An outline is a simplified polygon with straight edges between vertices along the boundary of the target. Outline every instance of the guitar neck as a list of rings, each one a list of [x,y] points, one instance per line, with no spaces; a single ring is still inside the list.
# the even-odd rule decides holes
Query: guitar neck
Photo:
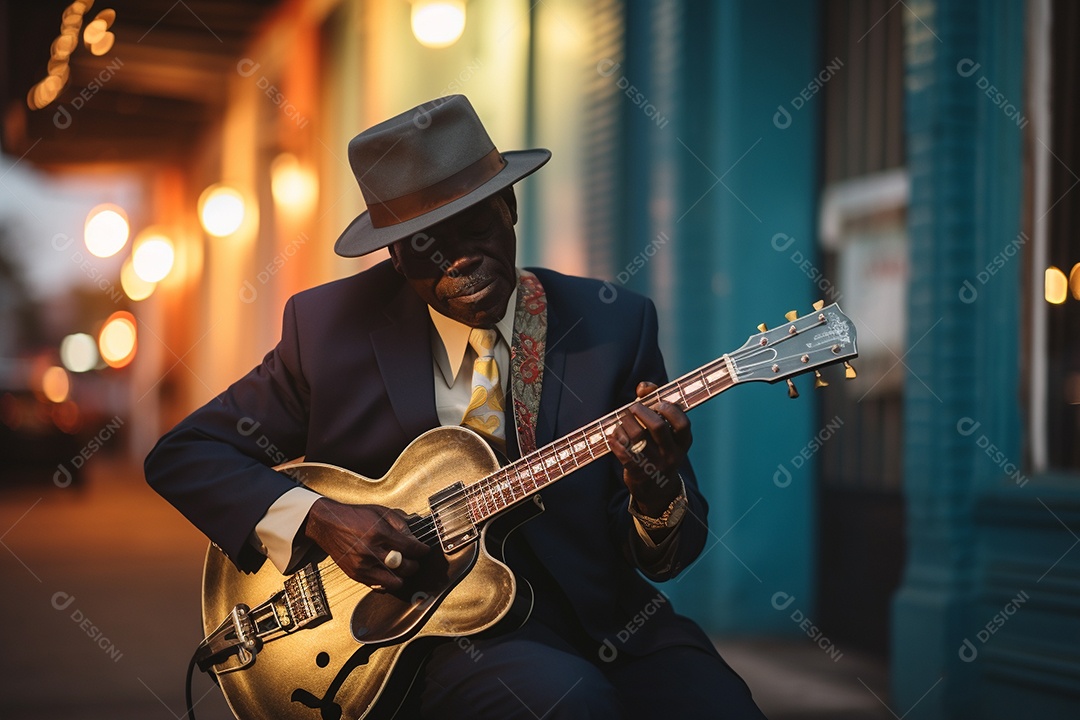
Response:
[[[629,414],[630,403],[517,460],[466,488],[467,501],[473,522],[478,523],[494,516],[576,470],[609,453],[608,439],[619,422],[637,422]],[[653,410],[662,401],[671,403],[686,411],[726,390],[736,383],[731,374],[733,366],[729,357],[725,355],[664,385],[638,401]]]

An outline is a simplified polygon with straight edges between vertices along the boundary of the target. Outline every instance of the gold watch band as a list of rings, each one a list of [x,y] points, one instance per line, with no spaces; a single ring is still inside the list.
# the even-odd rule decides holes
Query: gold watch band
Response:
[[[687,504],[687,498],[685,490],[685,483],[679,475],[681,487],[680,494],[675,497],[666,509],[657,517],[652,517],[644,514],[636,508],[634,498],[630,498],[628,509],[629,513],[640,522],[646,530],[657,530],[675,527],[680,523],[685,512]]]

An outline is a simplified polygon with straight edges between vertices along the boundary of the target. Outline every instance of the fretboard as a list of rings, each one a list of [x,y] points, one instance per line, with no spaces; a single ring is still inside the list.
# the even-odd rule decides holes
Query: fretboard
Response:
[[[471,519],[476,524],[499,513],[565,476],[610,452],[608,441],[618,423],[633,423],[637,421],[628,413],[631,403],[533,452],[465,488]],[[730,365],[726,355],[670,382],[638,401],[652,410],[662,401],[677,405],[685,411],[697,406],[735,384],[729,373]]]

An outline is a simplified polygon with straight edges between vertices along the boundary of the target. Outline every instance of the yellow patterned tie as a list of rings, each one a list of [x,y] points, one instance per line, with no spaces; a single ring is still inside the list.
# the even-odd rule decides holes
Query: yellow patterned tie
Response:
[[[473,370],[473,387],[471,399],[461,424],[477,432],[494,443],[501,450],[505,450],[505,426],[504,395],[494,354],[494,349],[498,339],[496,329],[473,328],[469,337],[469,344],[477,354]]]

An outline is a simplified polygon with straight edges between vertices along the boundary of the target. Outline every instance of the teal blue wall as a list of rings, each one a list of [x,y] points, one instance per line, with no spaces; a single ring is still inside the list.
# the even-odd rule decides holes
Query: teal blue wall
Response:
[[[1020,321],[1022,253],[983,284],[978,275],[1021,231],[1023,133],[979,85],[994,84],[1011,103],[1024,107],[1024,3],[1020,0],[928,0],[917,4],[918,19],[906,23],[907,66],[906,127],[911,193],[908,228],[911,242],[908,345],[904,427],[908,562],[901,589],[894,600],[892,671],[894,708],[912,718],[1016,717],[984,707],[991,678],[980,675],[980,663],[964,662],[959,650],[993,616],[977,604],[985,578],[981,575],[975,509],[978,498],[1002,482],[1000,469],[989,462],[979,440],[985,437],[1017,464],[1023,465],[1018,390],[1020,383],[1018,348],[1027,329]],[[1006,602],[999,594],[986,607]]]
[[[668,126],[660,128],[628,99],[622,109],[622,227],[618,235],[617,268],[629,262],[663,230],[670,238],[665,257],[627,284],[658,299],[670,374],[685,372],[741,345],[761,321],[776,326],[790,308],[808,313],[815,298],[810,280],[789,258],[796,249],[816,263],[815,234],[821,95],[814,96],[783,130],[772,121],[779,105],[788,103],[821,70],[817,2],[677,2],[678,48],[656,47],[654,8],[648,3],[628,2],[626,74],[648,97],[674,93]],[[795,597],[796,606],[813,618],[814,538],[814,463],[793,471],[792,481],[773,482],[780,462],[787,462],[817,433],[813,383],[801,378],[802,399],[789,400],[784,386],[749,383],[693,411],[695,442],[691,455],[711,505],[711,538],[699,562],[665,587],[679,609],[701,621],[709,631],[727,633],[800,633],[789,615],[774,608],[770,600],[779,591]],[[676,51],[675,87],[656,88],[656,53]],[[775,250],[771,240],[779,232],[795,239],[782,253]]]

